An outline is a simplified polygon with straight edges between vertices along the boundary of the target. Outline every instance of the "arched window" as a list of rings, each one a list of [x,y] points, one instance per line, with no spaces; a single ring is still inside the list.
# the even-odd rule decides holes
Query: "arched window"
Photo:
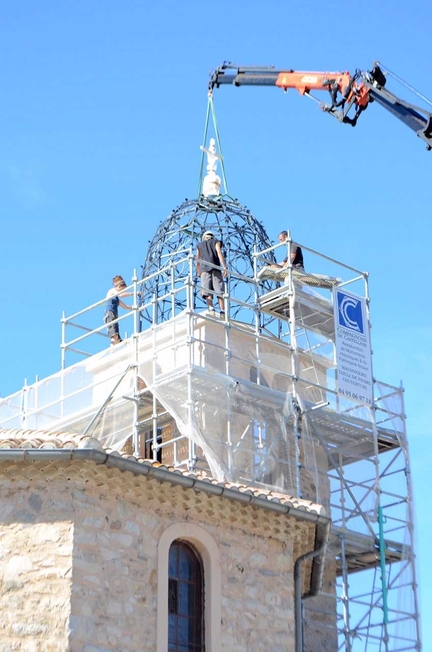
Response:
[[[190,543],[177,539],[171,545],[169,551],[168,590],[168,652],[204,652],[205,648],[204,619],[204,582],[202,561],[197,551]]]
[[[199,647],[189,646],[190,650],[212,652],[221,652],[221,603],[222,597],[221,574],[221,563],[219,547],[214,539],[203,527],[187,522],[180,522],[169,525],[161,534],[157,548],[158,569],[157,606],[157,626],[156,635],[157,641],[156,648],[157,652],[167,652],[167,650],[176,650],[175,643],[169,646],[168,642],[169,620],[169,566],[171,545],[178,543],[186,544],[199,561],[201,568],[201,586],[204,592],[201,601],[201,613],[206,623],[202,627],[202,637],[205,642]]]

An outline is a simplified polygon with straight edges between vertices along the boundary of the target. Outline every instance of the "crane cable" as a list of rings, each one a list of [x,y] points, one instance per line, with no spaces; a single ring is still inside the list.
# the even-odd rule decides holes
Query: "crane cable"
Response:
[[[396,74],[394,73],[381,63],[380,61],[375,62],[379,65],[379,67],[396,80],[420,98],[431,106],[432,106],[432,101],[430,100],[407,82],[406,82]]]
[[[213,93],[209,91],[203,139],[203,147],[207,147],[207,140],[208,130],[211,114],[213,125],[221,167],[222,176],[225,193],[229,195],[228,190],[225,172],[224,159],[222,154],[222,150],[215,110],[213,98]],[[201,161],[197,196],[199,197],[202,193],[202,189],[204,165],[204,160],[205,152],[202,150]]]

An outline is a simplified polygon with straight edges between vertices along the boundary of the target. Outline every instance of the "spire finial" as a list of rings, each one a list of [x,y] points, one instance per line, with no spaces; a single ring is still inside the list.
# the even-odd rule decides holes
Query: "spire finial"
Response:
[[[217,174],[217,161],[223,158],[216,152],[216,143],[214,138],[210,138],[209,149],[204,146],[200,146],[200,149],[207,154],[207,175],[205,176],[203,181],[202,192],[205,197],[220,195],[221,178]]]

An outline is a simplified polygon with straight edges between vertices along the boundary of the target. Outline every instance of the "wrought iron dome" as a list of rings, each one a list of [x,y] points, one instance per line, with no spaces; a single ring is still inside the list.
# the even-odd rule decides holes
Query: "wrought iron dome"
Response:
[[[148,306],[154,298],[158,297],[158,309],[157,322],[164,321],[186,308],[186,299],[183,292],[173,296],[172,290],[184,285],[190,270],[191,256],[195,257],[197,246],[206,230],[211,230],[222,243],[227,266],[231,272],[227,281],[230,296],[243,302],[254,302],[254,284],[243,281],[239,276],[252,278],[254,274],[254,265],[253,252],[264,250],[272,245],[263,226],[252,214],[250,210],[228,195],[221,195],[209,197],[202,195],[198,200],[186,200],[171,213],[160,225],[150,243],[144,264],[142,278],[146,280],[143,285],[142,303]],[[205,302],[200,298],[198,281],[194,264],[194,278],[197,282],[197,288],[194,293],[195,309],[205,309]],[[142,311],[144,321],[153,322],[155,317],[149,307]],[[241,310],[240,306],[233,306],[231,317],[238,317]],[[262,291],[269,291],[274,286],[268,281],[262,284]],[[273,251],[267,257],[274,261]]]

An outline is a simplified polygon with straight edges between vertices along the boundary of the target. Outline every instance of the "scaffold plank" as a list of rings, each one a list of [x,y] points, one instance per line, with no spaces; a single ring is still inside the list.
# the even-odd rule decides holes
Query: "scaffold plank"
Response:
[[[331,277],[323,274],[309,273],[293,268],[292,273],[294,280],[300,283],[314,287],[327,289],[331,289],[336,286],[341,282],[341,278]],[[269,266],[264,266],[257,274],[259,280],[272,280],[280,282],[284,282],[289,276],[289,267],[279,269]]]

